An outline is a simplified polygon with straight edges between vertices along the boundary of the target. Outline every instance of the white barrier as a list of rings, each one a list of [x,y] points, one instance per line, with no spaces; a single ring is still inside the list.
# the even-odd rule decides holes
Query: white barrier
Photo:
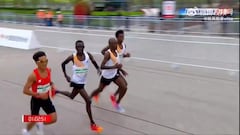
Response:
[[[0,27],[0,46],[2,46],[16,48],[29,50],[28,49],[40,48],[40,45],[34,33],[34,31],[30,30],[15,29],[5,28]]]

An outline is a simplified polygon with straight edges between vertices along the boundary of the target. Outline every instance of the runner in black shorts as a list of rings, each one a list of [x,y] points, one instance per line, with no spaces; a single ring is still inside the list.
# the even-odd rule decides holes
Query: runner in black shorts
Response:
[[[117,40],[117,49],[116,49],[120,57],[120,63],[124,64],[123,63],[123,59],[128,58],[130,57],[130,53],[128,51],[127,53],[126,44],[124,42],[124,31],[122,30],[118,30],[115,32],[115,36]],[[111,93],[110,98],[113,104],[115,103],[119,95],[119,89],[118,89],[113,93]],[[126,87],[128,84],[125,78],[123,77],[126,77],[126,75],[122,75],[118,69],[119,76],[120,75],[124,80]],[[109,46],[107,46],[103,48],[101,52],[104,56],[105,52],[109,49]]]
[[[97,132],[101,132],[102,128],[102,127],[99,126],[95,124],[95,123],[92,116],[91,105],[91,100],[86,91],[84,87],[84,86],[86,83],[87,79],[87,75],[89,67],[89,60],[91,61],[97,70],[97,71],[100,75],[100,71],[101,72],[98,65],[94,59],[94,57],[89,52],[85,52],[84,49],[84,42],[80,40],[77,40],[75,44],[76,53],[73,54],[66,58],[67,59],[63,61],[62,66],[62,70],[65,76],[66,80],[70,83],[70,87],[73,87],[73,89],[71,93],[67,91],[61,91],[57,90],[56,93],[59,93],[64,95],[72,99],[74,99],[78,93],[79,94],[80,94],[85,101],[86,103],[86,110],[88,114],[90,121],[90,126],[93,131]],[[70,78],[67,74],[65,66],[70,62],[73,62],[73,67],[72,65],[73,73],[72,78]]]
[[[49,95],[52,91],[54,88],[53,84],[51,80],[51,71],[48,67],[47,69],[48,60],[46,55],[45,52],[39,51],[33,55],[33,58],[37,66],[29,76],[26,83],[25,84],[23,89],[23,93],[27,95],[32,96],[31,101],[31,114],[34,115],[39,115],[40,108],[42,108],[51,118],[51,120],[47,122],[48,121],[44,122],[45,125],[55,123],[57,120],[57,116],[55,108],[50,99]],[[37,122],[29,122],[27,125],[26,129],[23,129],[22,132],[23,135],[30,135],[29,131],[31,130],[36,123]],[[43,123],[37,123],[37,133],[39,134],[43,134]]]
[[[101,64],[102,73],[102,77],[100,81],[99,87],[92,92],[91,97],[97,99],[98,95],[103,91],[103,89],[113,81],[117,86],[118,84],[119,95],[117,101],[113,103],[113,105],[117,111],[122,112],[124,112],[124,109],[119,105],[121,100],[124,96],[127,90],[127,86],[125,82],[123,77],[119,74],[119,71],[125,75],[127,74],[122,68],[122,64],[118,64],[120,63],[120,60],[119,55],[116,50],[117,44],[117,40],[114,38],[110,38],[109,41],[109,48],[104,55],[104,58]]]
[[[105,78],[102,76],[100,82],[106,85],[108,85],[112,82],[115,82],[120,75],[119,74],[118,72],[114,77],[114,78],[109,79]]]
[[[49,99],[51,98],[49,98],[45,100],[40,99],[38,98],[32,97],[31,100],[31,114],[34,115],[39,115],[39,111],[42,106],[42,109],[47,113],[45,114],[50,114],[56,112],[54,105],[53,105],[51,100]]]

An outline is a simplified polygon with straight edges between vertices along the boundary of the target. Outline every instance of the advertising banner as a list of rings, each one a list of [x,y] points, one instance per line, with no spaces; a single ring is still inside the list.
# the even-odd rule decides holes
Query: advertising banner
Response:
[[[16,48],[29,50],[28,49],[40,48],[40,45],[33,31],[31,30],[27,30],[13,29],[0,27],[0,46],[1,46]]]
[[[162,4],[162,12],[163,18],[174,18],[175,16],[176,5],[176,1],[163,1]]]

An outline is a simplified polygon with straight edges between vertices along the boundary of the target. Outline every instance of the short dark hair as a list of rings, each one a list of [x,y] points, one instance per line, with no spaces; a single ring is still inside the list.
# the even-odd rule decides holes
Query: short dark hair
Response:
[[[46,53],[42,51],[38,51],[34,53],[33,55],[33,59],[36,63],[39,59],[39,57],[46,56]]]
[[[112,37],[114,38],[109,38],[109,42],[108,40],[109,46],[112,42],[116,41],[116,38]]]
[[[75,47],[78,43],[82,43],[84,46],[84,42],[81,40],[77,40],[75,43]]]
[[[116,38],[120,35],[118,34],[124,34],[124,31],[122,30],[118,30],[118,32],[117,30],[115,34]]]

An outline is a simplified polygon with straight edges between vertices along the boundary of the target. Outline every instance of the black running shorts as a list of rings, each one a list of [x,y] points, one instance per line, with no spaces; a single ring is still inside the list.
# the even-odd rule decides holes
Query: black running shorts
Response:
[[[34,115],[39,115],[40,108],[42,107],[42,109],[47,113],[45,114],[50,114],[56,112],[55,108],[50,99],[51,98],[49,98],[45,100],[33,97],[31,99],[31,114]]]
[[[71,87],[79,89],[84,89],[85,84],[79,84],[72,82],[70,83],[70,87]]]
[[[111,82],[116,80],[120,75],[118,72],[113,78],[109,79],[105,78],[102,76],[100,82],[106,85],[109,85]]]

